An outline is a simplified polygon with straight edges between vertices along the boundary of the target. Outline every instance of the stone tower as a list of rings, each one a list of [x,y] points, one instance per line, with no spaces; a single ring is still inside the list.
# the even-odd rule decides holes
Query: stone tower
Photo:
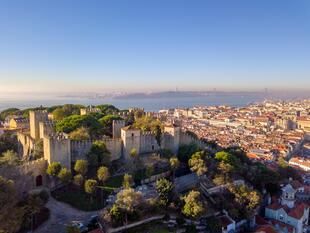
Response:
[[[35,140],[41,139],[40,138],[40,129],[39,124],[40,122],[44,122],[48,120],[48,113],[45,111],[31,111],[29,112],[30,126],[30,136]]]
[[[293,208],[295,203],[295,193],[298,191],[294,189],[291,184],[287,184],[286,186],[282,188],[281,203],[283,205],[285,205],[289,207],[289,208]]]
[[[181,129],[181,127],[175,124],[171,124],[173,125],[168,125],[164,127],[164,134],[165,132],[164,141],[164,146],[166,149],[170,149],[175,155],[177,153],[180,145]]]
[[[44,122],[39,122],[39,133],[40,139],[43,139],[44,137],[44,135],[50,135],[55,133],[55,128],[54,130],[55,124],[53,121],[46,121]]]
[[[134,128],[131,126],[126,126],[128,127],[123,127],[121,130],[121,136],[123,144],[123,155],[124,159],[130,159],[130,153],[132,149],[136,149],[136,150],[139,155],[140,151],[140,147],[141,131],[138,129]]]
[[[113,138],[115,139],[116,138],[121,138],[121,130],[124,126],[125,128],[125,121],[123,120],[113,120],[112,125]]]
[[[43,141],[44,139],[44,159],[48,161],[48,165],[52,162],[59,162],[62,166],[67,168],[70,169],[71,167],[71,147],[70,140],[66,135],[62,134],[56,134],[54,135],[45,135]]]

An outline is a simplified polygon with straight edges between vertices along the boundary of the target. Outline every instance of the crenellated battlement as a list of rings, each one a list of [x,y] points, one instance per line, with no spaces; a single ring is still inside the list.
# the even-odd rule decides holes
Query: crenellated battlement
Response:
[[[58,141],[69,140],[69,136],[67,134],[63,133],[53,133],[49,135],[45,135],[45,139],[46,138],[50,140],[54,140]]]
[[[92,145],[94,141],[92,140],[88,140],[76,141],[72,141],[71,139],[70,143],[72,148],[84,148],[86,146]]]
[[[113,123],[116,124],[122,124],[126,122],[122,119],[123,120],[113,120]]]
[[[149,131],[141,131],[141,135],[142,137],[145,136],[149,136],[152,135],[150,136],[155,136],[153,132]]]
[[[120,138],[103,138],[102,141],[104,141],[106,143],[120,142],[123,140]]]
[[[55,121],[49,120],[45,121],[42,121],[43,125],[45,126],[49,126],[54,127],[56,125]]]

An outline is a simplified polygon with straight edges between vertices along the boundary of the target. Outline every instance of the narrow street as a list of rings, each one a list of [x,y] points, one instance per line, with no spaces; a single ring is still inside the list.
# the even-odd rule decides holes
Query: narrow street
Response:
[[[66,231],[66,224],[67,224],[72,221],[76,221],[87,222],[91,216],[99,213],[99,211],[95,211],[87,212],[78,210],[65,203],[56,201],[54,198],[50,197],[50,198],[46,206],[50,211],[50,215],[49,219],[33,232],[38,233],[65,233]]]

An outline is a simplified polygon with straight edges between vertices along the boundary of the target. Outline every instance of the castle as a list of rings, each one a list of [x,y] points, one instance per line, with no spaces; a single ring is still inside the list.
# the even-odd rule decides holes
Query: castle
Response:
[[[43,140],[44,159],[49,163],[54,162],[60,162],[62,166],[71,169],[72,164],[79,159],[86,159],[86,156],[92,145],[93,141],[89,140],[81,141],[72,141],[65,133],[56,133],[54,129],[55,123],[48,119],[48,113],[45,111],[30,111],[29,117],[30,127],[30,131],[24,131],[18,132],[19,152],[24,157],[31,155],[38,140]],[[159,149],[168,149],[174,154],[178,153],[179,146],[185,144],[196,143],[200,148],[204,148],[207,146],[202,142],[181,131],[180,126],[173,124],[165,126],[161,139],[160,146],[155,137],[155,135],[151,132],[144,132],[131,126],[125,126],[125,120],[114,120],[112,126],[112,138],[108,137],[105,137],[101,139],[106,145],[111,154],[111,160],[116,160],[120,159],[126,161],[130,157],[130,152],[134,149],[140,154],[146,154],[155,152]]]

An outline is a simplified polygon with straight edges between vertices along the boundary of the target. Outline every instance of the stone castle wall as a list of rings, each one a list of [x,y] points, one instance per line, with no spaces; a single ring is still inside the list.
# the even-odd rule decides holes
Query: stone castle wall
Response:
[[[42,176],[42,183],[44,186],[48,186],[48,179],[46,173],[47,166],[47,162],[44,158],[25,163],[19,166],[9,167],[4,166],[0,167],[0,175],[8,179],[10,179],[14,181],[16,189],[18,190],[18,193],[20,198],[31,190],[36,188],[36,179],[38,176]]]
[[[17,133],[18,147],[18,154],[23,157],[25,157],[27,156],[33,151],[35,142],[34,139],[32,139],[30,135],[26,133],[20,132]]]
[[[111,155],[111,160],[116,160],[122,158],[122,140],[120,138],[114,139],[108,139],[110,138],[102,140],[105,142],[105,143],[108,150],[110,151]]]
[[[40,138],[40,133],[39,122],[43,122],[48,121],[48,113],[45,111],[31,111],[29,112],[30,128],[30,135],[32,138],[36,140]]]
[[[114,139],[117,138],[121,138],[121,127],[122,129],[125,125],[125,121],[123,120],[113,120],[112,125],[112,134]]]
[[[130,130],[122,130],[121,133],[122,134],[121,137],[123,145],[123,158],[125,159],[129,159],[130,157],[130,153],[132,149],[136,149],[139,154],[140,152],[140,146],[141,142],[140,141],[141,135],[141,131],[136,129],[132,129]]]
[[[71,157],[70,140],[62,135],[54,135],[56,136],[52,136],[44,137],[44,144],[43,142],[44,148],[44,158],[49,162],[47,163],[56,162],[60,162],[61,164],[69,169],[71,168]]]
[[[86,156],[89,151],[91,148],[93,141],[89,140],[84,140],[86,141],[70,141],[71,147],[70,145],[71,153],[70,151],[71,155],[72,162],[74,162],[77,160],[82,159],[86,159]]]
[[[93,141],[91,140],[87,140],[83,141],[71,141],[70,144],[71,158],[72,162],[74,162],[79,159],[87,159],[86,155],[87,155],[90,150],[93,143]],[[109,138],[101,140],[106,144],[107,149],[110,151],[111,155],[111,160],[113,160],[120,159],[122,155],[122,143],[121,139],[112,139]]]
[[[198,148],[202,149],[206,149],[206,148],[211,150],[211,149],[207,144],[203,142],[199,139],[195,138],[188,134],[184,132],[181,132],[180,137],[180,145],[188,145],[192,143],[195,143],[198,147]]]
[[[149,153],[157,151],[159,149],[159,145],[158,144],[154,134],[151,132],[143,132],[142,134],[141,132],[140,145],[140,152],[141,154],[145,153]]]
[[[50,135],[54,133],[55,133],[55,128],[54,130],[55,124],[53,121],[46,121],[44,122],[39,122],[39,135],[42,140],[44,137],[44,135]]]

